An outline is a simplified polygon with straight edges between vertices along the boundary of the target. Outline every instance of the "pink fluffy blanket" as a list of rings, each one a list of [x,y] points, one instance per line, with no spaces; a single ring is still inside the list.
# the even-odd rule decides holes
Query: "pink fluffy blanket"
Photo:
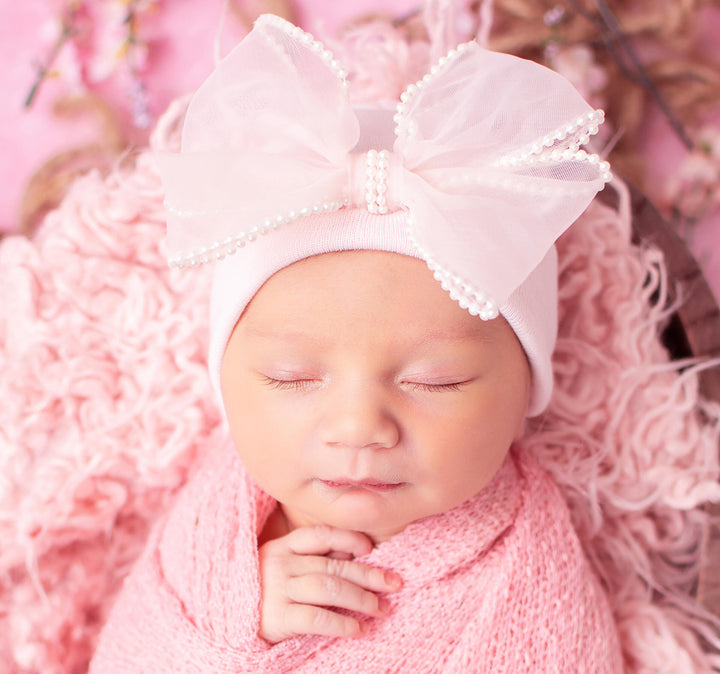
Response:
[[[208,278],[199,269],[191,275],[167,271],[163,249],[164,213],[159,179],[150,155],[142,153],[104,179],[94,173],[76,182],[60,208],[51,214],[33,240],[13,236],[0,242],[0,625],[0,671],[12,674],[82,674],[86,670],[99,633],[125,577],[146,543],[148,532],[196,468],[196,460],[221,444],[224,432],[205,369]],[[705,501],[719,500],[717,447],[720,434],[720,408],[699,397],[696,365],[671,362],[658,336],[670,310],[662,257],[652,247],[631,245],[628,204],[622,197],[617,211],[596,202],[560,242],[560,335],[554,358],[555,393],[548,412],[529,430],[522,444],[559,486],[586,556],[607,593],[627,672],[703,673],[720,670],[701,646],[700,633],[713,640],[718,630],[690,598],[701,565],[699,556]],[[155,146],[173,141],[171,114],[154,139]]]
[[[447,512],[415,522],[400,534],[380,545],[364,560],[373,566],[398,571],[405,581],[401,591],[390,598],[394,608],[388,618],[372,620],[369,634],[355,640],[299,636],[271,646],[258,636],[260,596],[257,537],[275,502],[258,488],[243,469],[232,446],[216,452],[192,480],[167,518],[154,530],[148,546],[123,589],[104,630],[89,672],[93,674],[128,674],[143,671],[221,674],[243,672],[511,672],[532,671],[612,674],[623,671],[616,629],[605,596],[588,564],[571,523],[567,507],[555,485],[522,450],[511,453],[491,483],[474,498]]]

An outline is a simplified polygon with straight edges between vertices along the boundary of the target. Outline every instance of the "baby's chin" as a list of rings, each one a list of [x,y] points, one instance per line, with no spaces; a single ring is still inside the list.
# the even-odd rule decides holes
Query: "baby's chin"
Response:
[[[409,513],[404,513],[390,502],[382,506],[378,505],[377,500],[365,498],[363,494],[354,494],[340,503],[335,502],[329,507],[321,509],[310,515],[295,511],[283,505],[283,510],[291,528],[312,525],[325,525],[340,529],[363,533],[376,545],[386,542],[402,533],[414,523],[446,511],[458,504],[452,503],[442,507],[428,507],[416,509]]]
[[[325,511],[321,514],[307,514],[282,505],[282,509],[290,530],[305,526],[323,525],[350,531],[356,531],[364,534],[376,545],[387,541],[401,533],[414,522],[423,518],[397,518],[389,519],[387,514],[371,518],[367,513],[358,513],[336,509],[331,512]]]

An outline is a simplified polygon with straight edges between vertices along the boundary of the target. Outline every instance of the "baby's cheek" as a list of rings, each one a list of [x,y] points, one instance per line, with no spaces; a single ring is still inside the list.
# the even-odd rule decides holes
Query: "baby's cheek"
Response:
[[[426,424],[419,439],[425,448],[425,461],[429,470],[439,477],[444,477],[445,481],[463,485],[469,480],[482,486],[489,481],[502,463],[512,443],[514,434],[510,433],[511,425],[497,418],[497,412],[487,415],[481,414],[482,406],[475,405],[470,414],[449,415],[440,422]]]

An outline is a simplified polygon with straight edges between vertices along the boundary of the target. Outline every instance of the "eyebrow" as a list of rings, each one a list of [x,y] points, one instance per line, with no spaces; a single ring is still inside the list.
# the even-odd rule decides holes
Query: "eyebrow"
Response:
[[[412,340],[412,346],[421,346],[435,342],[453,343],[474,340],[479,340],[485,343],[491,343],[497,340],[497,332],[484,321],[482,325],[474,326],[451,332],[445,329],[435,329],[425,332],[418,340]],[[247,336],[254,338],[288,342],[307,343],[322,346],[328,341],[320,337],[303,332],[285,328],[275,329],[277,328],[265,329],[254,326],[248,326],[245,332]]]
[[[486,324],[465,328],[459,331],[451,332],[440,329],[426,332],[421,339],[416,342],[417,345],[424,345],[430,343],[454,343],[471,341],[479,341],[483,343],[492,343],[497,341],[497,331]]]
[[[253,327],[249,327],[245,329],[245,335],[253,338],[274,340],[275,341],[315,343],[319,344],[325,342],[322,339],[304,332],[291,330],[286,328],[278,329],[270,329],[266,330],[261,328]]]

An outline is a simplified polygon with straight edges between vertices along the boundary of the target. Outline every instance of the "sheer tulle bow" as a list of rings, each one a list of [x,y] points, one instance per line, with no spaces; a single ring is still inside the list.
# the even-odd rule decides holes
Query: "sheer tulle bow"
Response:
[[[185,120],[181,153],[158,156],[166,194],[170,264],[190,267],[224,257],[261,235],[311,213],[360,206],[377,213],[406,210],[409,233],[421,256],[452,296],[473,313],[489,319],[538,264],[561,233],[571,225],[610,178],[609,164],[581,149],[602,122],[604,113],[592,109],[565,78],[537,63],[483,49],[476,42],[461,45],[438,62],[422,80],[404,90],[393,117],[391,109],[385,119],[396,128],[394,145],[359,152],[360,122],[349,101],[347,72],[326,48],[307,33],[277,17],[269,15],[259,18],[253,30],[219,65],[192,98]],[[362,129],[363,136],[374,134],[375,129]]]

